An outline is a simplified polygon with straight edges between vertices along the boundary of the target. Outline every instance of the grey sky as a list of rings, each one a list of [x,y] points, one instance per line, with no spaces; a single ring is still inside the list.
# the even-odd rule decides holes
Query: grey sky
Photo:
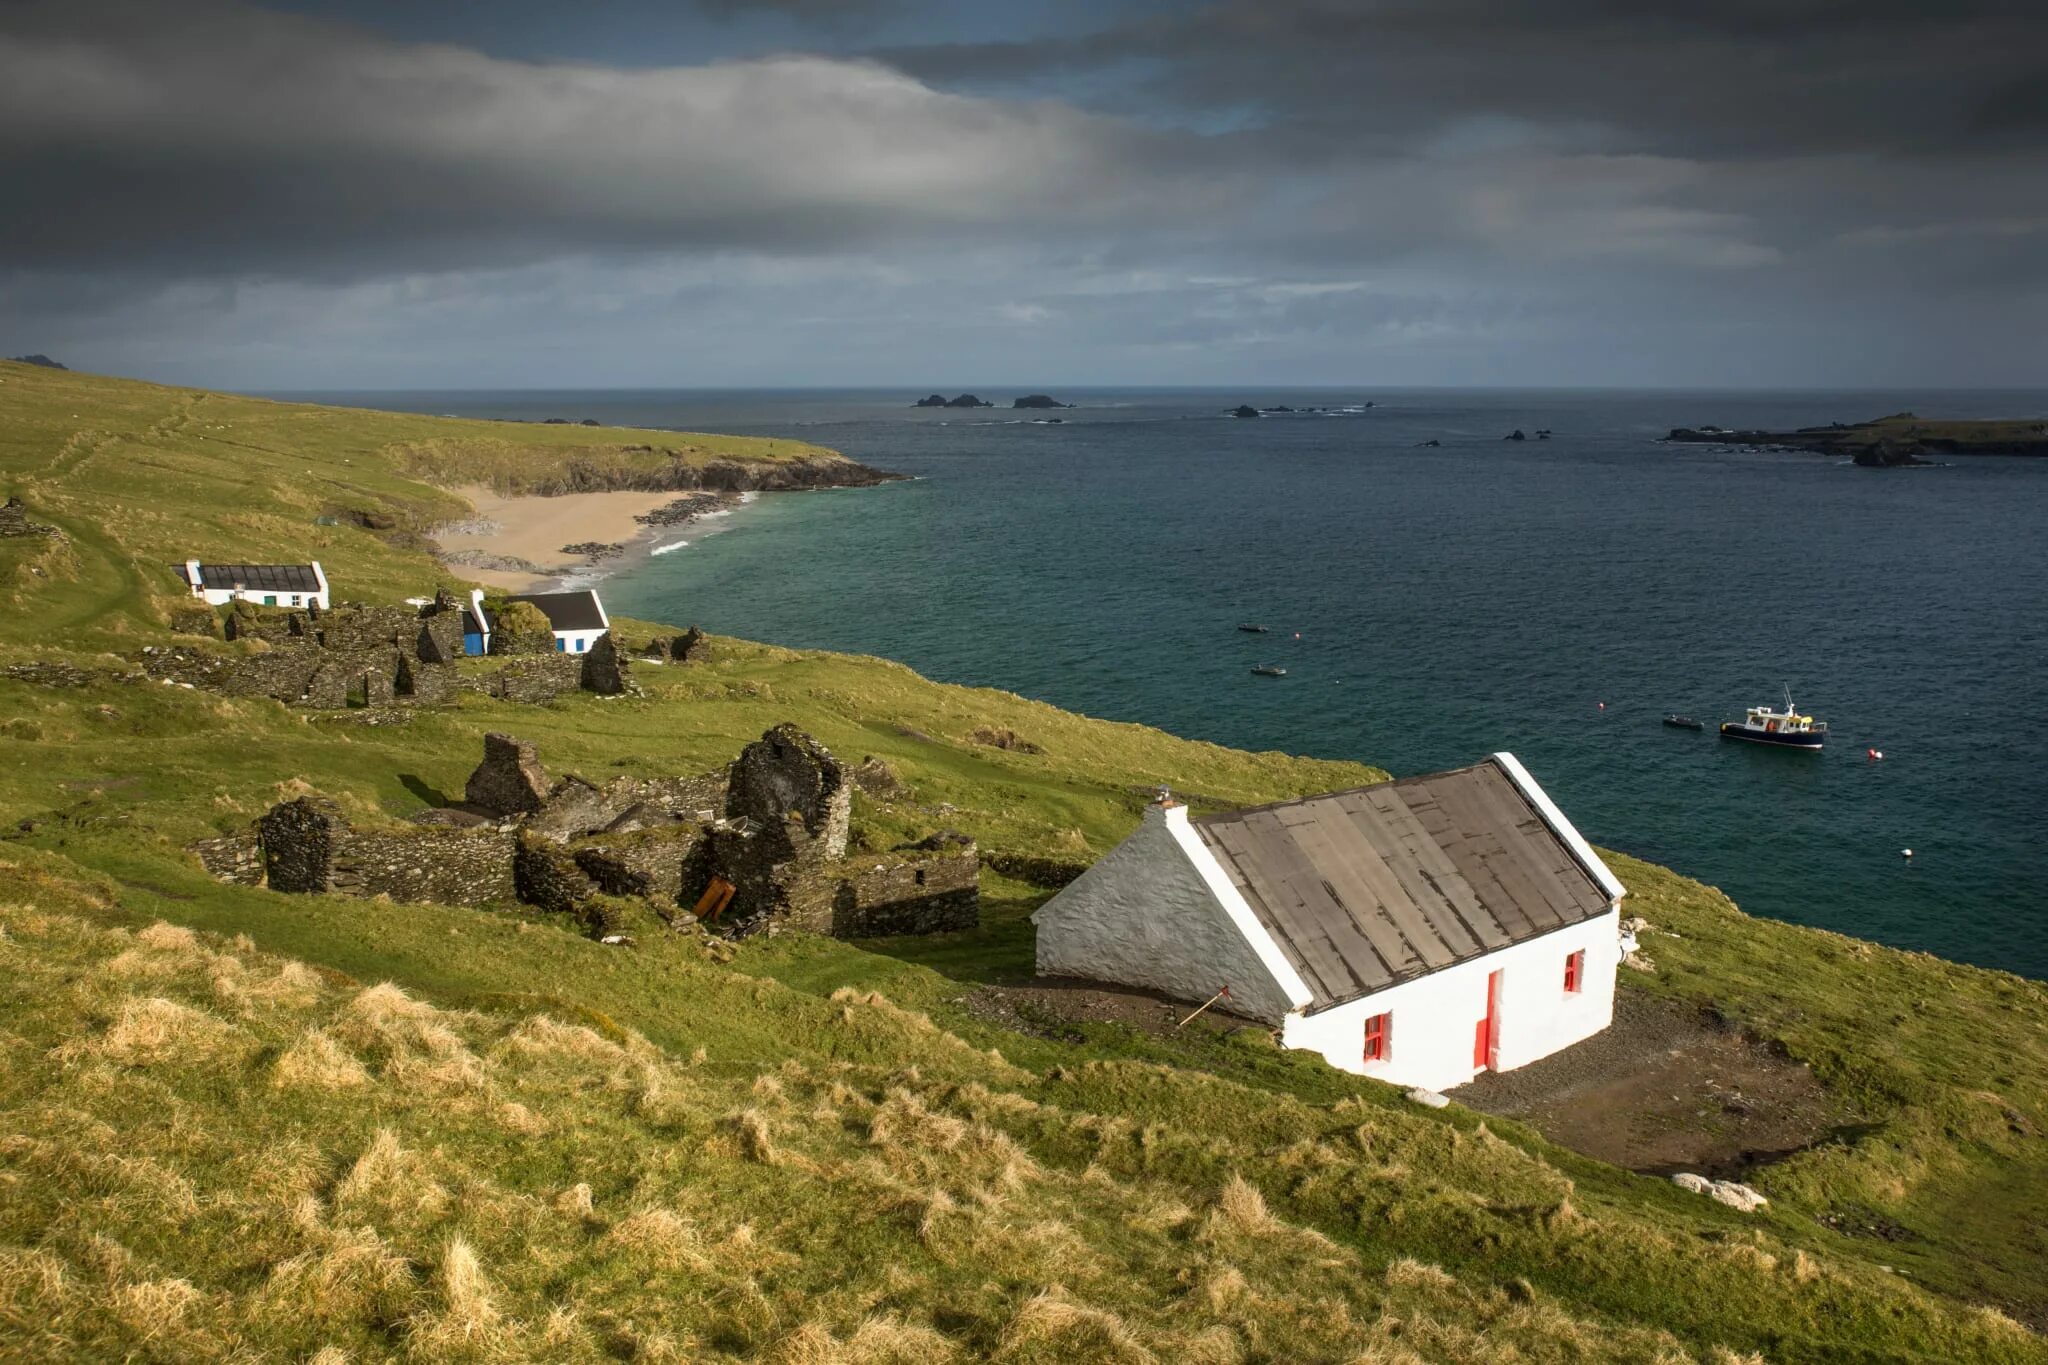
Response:
[[[677,0],[205,3],[170,0],[12,0],[0,12],[0,352],[45,351],[85,368],[240,387],[1097,383],[2034,385],[2048,355],[2048,5],[1800,0],[1405,0],[927,6],[912,0]]]

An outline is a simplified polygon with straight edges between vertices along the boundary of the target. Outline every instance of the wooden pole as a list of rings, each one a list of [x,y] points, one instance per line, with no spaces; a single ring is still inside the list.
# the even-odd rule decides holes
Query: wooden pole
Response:
[[[1226,985],[1200,1007],[1180,1021],[1176,1026],[1177,1031],[1219,1001],[1229,996],[1229,991]]]

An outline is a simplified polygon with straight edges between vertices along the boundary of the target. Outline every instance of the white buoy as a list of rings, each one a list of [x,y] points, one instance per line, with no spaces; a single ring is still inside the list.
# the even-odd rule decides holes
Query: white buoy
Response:
[[[1910,848],[1901,849],[1902,856],[1909,860],[1914,857],[1914,850]]]

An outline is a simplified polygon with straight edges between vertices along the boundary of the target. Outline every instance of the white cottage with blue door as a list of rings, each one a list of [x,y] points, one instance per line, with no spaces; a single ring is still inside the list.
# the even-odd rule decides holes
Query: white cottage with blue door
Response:
[[[517,595],[505,600],[527,603],[539,609],[549,621],[557,652],[576,654],[587,652],[597,639],[609,631],[609,618],[595,590],[582,589],[572,591]],[[484,592],[472,589],[470,608],[464,614],[464,652],[470,655],[487,655],[496,624],[484,603]]]
[[[1605,1029],[1612,1021],[1622,886],[1514,756],[1501,752],[1472,767],[1198,818],[1168,796],[1146,810],[1140,829],[1035,913],[1038,972],[1141,987],[1199,1004],[1227,991],[1219,1007],[1277,1026],[1285,1046],[1315,1050],[1337,1067],[1402,1085],[1442,1089],[1537,1060]]]

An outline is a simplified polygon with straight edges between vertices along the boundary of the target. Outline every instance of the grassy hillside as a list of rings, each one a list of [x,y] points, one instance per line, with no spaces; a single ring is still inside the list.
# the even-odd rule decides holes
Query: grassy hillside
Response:
[[[11,366],[0,372],[0,484],[75,536],[67,547],[0,540],[0,664],[63,660],[76,686],[0,678],[0,1357],[428,1359],[1207,1360],[2048,1360],[2048,1346],[2002,1313],[2047,1317],[2048,993],[2040,984],[1744,916],[1713,890],[1617,856],[1661,971],[1624,984],[1706,1004],[1798,1056],[1870,1121],[1755,1178],[1774,1202],[1753,1218],[1555,1147],[1519,1123],[1427,1110],[1245,1030],[1159,1039],[1104,1024],[1054,1039],[1002,1029],[961,1004],[976,983],[1029,976],[1032,889],[988,876],[980,931],[856,945],[793,935],[732,946],[648,933],[633,950],[602,947],[547,916],[280,895],[213,883],[182,848],[310,785],[366,819],[400,818],[460,788],[488,729],[534,739],[555,774],[701,772],[777,721],[795,720],[847,759],[881,755],[907,786],[902,800],[856,800],[856,837],[876,846],[954,826],[999,849],[1086,858],[1129,832],[1150,786],[1164,781],[1204,802],[1250,803],[1372,779],[1370,767],[1229,750],[1067,714],[1001,692],[938,686],[893,663],[716,640],[708,665],[636,672],[644,697],[523,708],[478,697],[386,727],[135,681],[116,653],[160,637],[145,572],[174,557],[162,505],[219,535],[332,536],[322,560],[394,597],[435,580],[429,560],[360,528],[292,520],[293,470],[347,471],[372,509],[434,508],[445,495],[400,473],[392,443],[474,439],[432,419],[291,408],[64,375],[74,427]],[[301,413],[325,452],[228,450],[149,414],[185,401]],[[123,477],[62,458],[82,430],[115,430]],[[975,744],[981,726],[1014,730],[1042,754]],[[245,526],[230,490],[269,508]]]
[[[288,404],[0,362],[0,494],[23,497],[38,520],[64,529],[70,545],[30,562],[23,547],[0,549],[0,638],[23,642],[61,636],[68,645],[119,643],[162,626],[160,603],[177,589],[168,567],[190,557],[227,562],[322,561],[340,598],[388,602],[430,590],[447,576],[410,547],[419,531],[471,511],[447,486],[493,484],[506,492],[557,491],[572,465],[584,471],[579,486],[662,486],[653,476],[670,463],[836,461],[837,454],[802,442],[558,425],[473,421]]]

